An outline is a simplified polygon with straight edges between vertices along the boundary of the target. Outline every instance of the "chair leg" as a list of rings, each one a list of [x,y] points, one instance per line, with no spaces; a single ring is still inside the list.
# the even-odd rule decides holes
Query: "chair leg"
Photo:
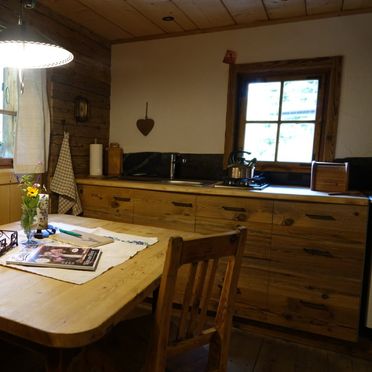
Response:
[[[217,332],[213,336],[209,345],[208,361],[206,371],[209,372],[227,372],[228,352],[225,339],[223,342],[221,339],[221,335]]]

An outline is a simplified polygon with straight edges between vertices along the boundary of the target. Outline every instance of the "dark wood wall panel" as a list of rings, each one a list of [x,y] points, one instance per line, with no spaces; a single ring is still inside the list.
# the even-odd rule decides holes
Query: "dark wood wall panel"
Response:
[[[89,144],[94,143],[95,138],[106,147],[109,140],[110,83],[110,77],[111,55],[109,43],[105,40],[65,18],[55,14],[38,3],[34,10],[24,10],[24,17],[27,24],[42,35],[67,48],[74,54],[74,61],[65,66],[47,70],[51,113],[51,137],[49,167],[48,176],[53,176],[62,142],[64,129],[70,133],[70,145],[75,175],[85,175],[89,173]],[[18,1],[4,0],[0,2],[0,25],[7,25],[16,23],[18,11]],[[74,113],[74,101],[77,96],[82,96],[89,101],[89,120],[82,123],[76,121]]]

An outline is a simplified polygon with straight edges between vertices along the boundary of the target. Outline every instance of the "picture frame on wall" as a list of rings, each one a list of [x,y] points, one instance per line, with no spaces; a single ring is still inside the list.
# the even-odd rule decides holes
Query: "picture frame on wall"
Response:
[[[89,116],[89,103],[87,99],[81,96],[77,96],[75,99],[75,118],[77,122],[84,122],[88,120]]]

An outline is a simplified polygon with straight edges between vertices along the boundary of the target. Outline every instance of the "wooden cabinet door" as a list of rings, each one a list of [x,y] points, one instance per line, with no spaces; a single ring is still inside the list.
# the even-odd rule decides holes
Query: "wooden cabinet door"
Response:
[[[18,184],[11,184],[10,186],[9,184],[10,192],[9,198],[10,208],[9,222],[14,222],[20,220],[21,216],[21,195],[20,188]]]
[[[268,284],[269,277],[268,272],[269,265],[268,258],[268,252],[270,248],[271,240],[272,214],[273,202],[269,200],[212,196],[197,196],[196,223],[196,232],[208,234],[223,231],[235,229],[239,226],[247,226],[247,241],[239,281],[235,307],[236,315],[245,318],[262,321],[266,321]],[[218,275],[218,279],[222,285],[223,277]]]
[[[133,223],[133,191],[129,189],[113,187],[83,185],[79,185],[78,187],[83,209],[83,216],[88,217],[99,218],[109,220]]]
[[[10,192],[9,185],[0,185],[0,208],[2,212],[1,214],[0,212],[0,224],[5,224],[10,222],[9,208],[10,208],[9,202],[10,196]]]
[[[137,224],[148,225],[186,231],[194,231],[195,225],[195,205],[196,195],[188,194],[154,191],[140,190],[134,190],[134,210],[133,223]]]
[[[21,196],[20,189],[18,184],[5,184],[0,186],[0,211],[1,209],[0,218],[0,224],[5,224],[16,221],[20,220],[21,214]]]
[[[358,335],[359,318],[366,238],[367,218],[368,208],[363,206],[340,205],[313,203],[274,201],[272,245],[270,252],[269,321],[275,324],[347,340],[356,340]]]

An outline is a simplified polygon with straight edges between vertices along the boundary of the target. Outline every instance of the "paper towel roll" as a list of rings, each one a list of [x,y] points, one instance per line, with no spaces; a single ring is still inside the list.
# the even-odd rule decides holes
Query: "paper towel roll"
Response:
[[[90,144],[90,175],[93,176],[98,176],[102,175],[102,157],[103,145],[101,144]]]

